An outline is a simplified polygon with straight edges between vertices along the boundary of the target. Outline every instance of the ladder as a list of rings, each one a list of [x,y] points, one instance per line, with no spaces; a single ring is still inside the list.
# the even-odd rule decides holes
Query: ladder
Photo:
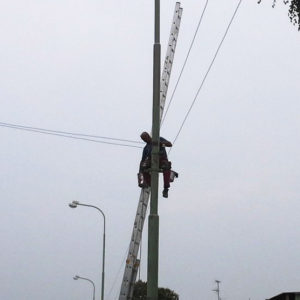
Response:
[[[169,84],[172,67],[174,58],[175,51],[178,37],[180,24],[182,15],[182,9],[179,2],[177,2],[175,6],[175,10],[172,24],[171,29],[168,45],[166,56],[164,63],[164,66],[161,79],[160,94],[160,122],[162,119],[162,117],[166,100],[166,97]]]
[[[140,262],[138,255],[146,213],[150,196],[151,188],[142,188],[141,191],[134,223],[129,249],[119,297],[119,300],[132,300],[134,284],[135,283]],[[170,77],[174,56],[178,36],[182,13],[182,9],[178,1],[175,6],[175,10],[171,30],[164,66],[161,79],[160,96],[160,121],[163,114]]]

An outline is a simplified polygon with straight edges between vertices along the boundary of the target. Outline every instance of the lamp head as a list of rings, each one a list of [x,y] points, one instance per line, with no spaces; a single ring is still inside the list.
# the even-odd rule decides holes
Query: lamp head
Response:
[[[78,280],[79,278],[78,274],[77,276],[76,274],[73,278],[74,280]]]
[[[74,208],[76,208],[79,203],[78,201],[71,201],[73,202],[69,204],[69,207]]]

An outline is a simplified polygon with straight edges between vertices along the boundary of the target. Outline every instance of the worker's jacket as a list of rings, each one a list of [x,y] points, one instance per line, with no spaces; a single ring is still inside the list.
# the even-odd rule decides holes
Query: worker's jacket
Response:
[[[152,149],[152,145],[151,143],[147,143],[144,148],[143,151],[142,158],[142,162],[146,160],[147,158],[151,159]],[[162,137],[160,137],[160,142],[159,157],[167,160],[167,154],[165,149],[166,148],[161,145],[165,142],[167,142],[167,140]]]

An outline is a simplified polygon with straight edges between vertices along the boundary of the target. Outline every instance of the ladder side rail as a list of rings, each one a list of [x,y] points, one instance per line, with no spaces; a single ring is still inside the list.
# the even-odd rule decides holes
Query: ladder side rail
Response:
[[[129,293],[128,298],[131,299],[133,298],[134,286],[134,284],[136,281],[137,276],[139,267],[140,265],[140,261],[141,260],[137,259],[133,269],[132,277],[132,281],[131,281]]]
[[[141,192],[135,219],[133,230],[130,242],[128,255],[127,257],[125,269],[119,299],[122,300],[127,300],[130,293],[131,286],[134,273],[134,267],[136,263],[140,240],[141,240],[143,226],[146,214],[148,204],[150,196],[150,188],[142,188]]]
[[[179,29],[181,21],[182,13],[182,8],[180,7],[180,3],[176,3],[173,23],[172,23],[170,35],[168,45],[162,76],[161,83],[161,88],[160,94],[161,92],[160,109],[160,119],[161,121],[162,117],[166,100],[167,92],[169,84],[172,67],[176,48],[179,33]]]
[[[164,63],[163,74],[162,72],[161,88],[162,86],[161,92],[163,92],[166,90],[164,87],[168,88],[167,87],[167,82],[165,82],[169,73],[170,74],[169,70],[170,62],[172,65],[172,59],[169,59],[173,51],[174,54],[173,43],[174,39],[177,39],[178,34],[178,30],[176,30],[179,24],[180,18],[179,20],[180,16],[182,10],[179,5],[179,3],[177,3],[175,9],[175,15],[171,28],[168,44],[166,56]],[[162,101],[160,106],[162,109],[163,105]]]

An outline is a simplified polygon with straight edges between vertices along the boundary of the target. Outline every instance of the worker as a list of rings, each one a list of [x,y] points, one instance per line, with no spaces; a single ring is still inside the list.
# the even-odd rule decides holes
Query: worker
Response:
[[[141,138],[146,144],[143,150],[142,158],[140,164],[140,172],[143,176],[143,184],[138,184],[143,187],[151,186],[151,177],[149,171],[151,167],[152,140],[151,136],[147,132],[143,132],[140,136]],[[160,137],[159,160],[159,168],[163,170],[164,188],[162,193],[164,198],[168,198],[168,192],[170,185],[171,163],[168,159],[165,147],[172,147],[172,143],[164,138]]]

